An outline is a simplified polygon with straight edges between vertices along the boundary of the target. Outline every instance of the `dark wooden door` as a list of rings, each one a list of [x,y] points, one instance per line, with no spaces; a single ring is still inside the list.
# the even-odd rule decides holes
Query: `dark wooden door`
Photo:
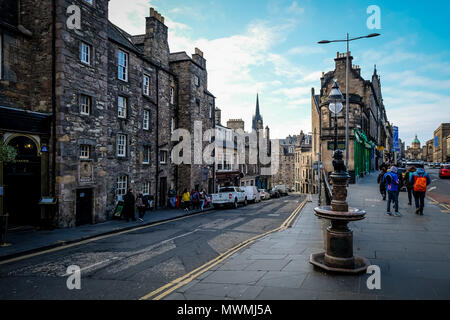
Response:
[[[92,189],[81,189],[77,191],[76,202],[76,225],[78,226],[88,224],[92,224],[92,197],[93,193]]]
[[[165,177],[161,177],[160,180],[160,188],[159,203],[160,207],[166,207],[168,197],[167,182],[167,178]]]

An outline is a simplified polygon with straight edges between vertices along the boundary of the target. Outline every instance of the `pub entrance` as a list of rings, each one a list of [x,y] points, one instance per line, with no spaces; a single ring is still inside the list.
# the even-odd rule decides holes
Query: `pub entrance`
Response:
[[[41,196],[41,161],[35,141],[26,136],[17,136],[10,140],[8,144],[17,150],[17,154],[16,161],[12,163],[4,163],[4,174],[5,196],[4,198],[5,212],[9,214],[9,221],[12,226],[17,225],[21,226],[25,225],[38,226],[40,219],[40,208],[38,204]]]

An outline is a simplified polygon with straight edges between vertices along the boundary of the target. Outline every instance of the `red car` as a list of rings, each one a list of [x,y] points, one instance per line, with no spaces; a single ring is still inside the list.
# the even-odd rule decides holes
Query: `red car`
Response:
[[[439,177],[442,178],[450,177],[450,165],[446,164],[448,165],[442,165],[439,173]]]

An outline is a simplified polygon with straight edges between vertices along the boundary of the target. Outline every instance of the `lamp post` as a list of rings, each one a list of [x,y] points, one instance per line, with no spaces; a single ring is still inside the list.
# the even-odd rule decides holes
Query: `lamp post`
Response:
[[[343,160],[343,151],[338,149],[337,136],[337,114],[341,112],[343,108],[342,102],[343,98],[342,94],[339,89],[338,83],[335,81],[329,96],[329,110],[334,113],[335,123],[334,149],[333,158],[333,166],[334,170],[330,176],[332,180],[333,189],[331,206],[319,206],[314,209],[316,216],[320,218],[330,220],[330,225],[327,229],[326,236],[326,252],[311,254],[310,259],[310,263],[321,269],[328,271],[354,274],[364,272],[371,263],[364,257],[353,256],[353,232],[347,226],[349,222],[361,220],[365,218],[365,211],[354,208],[350,208],[347,202],[347,182],[350,177]]]
[[[317,42],[320,44],[326,44],[336,42],[347,42],[346,63],[346,135],[345,133],[346,138],[346,142],[345,146],[346,151],[345,164],[348,169],[349,153],[348,143],[349,141],[349,96],[350,92],[349,87],[349,58],[350,54],[349,47],[349,42],[365,38],[371,38],[376,37],[381,35],[378,33],[373,33],[368,35],[350,39],[348,32],[345,40],[324,40]]]
[[[338,127],[337,122],[337,114],[341,112],[343,108],[342,102],[343,100],[343,96],[339,88],[337,81],[335,81],[332,87],[332,89],[328,98],[329,102],[329,108],[330,112],[334,114],[334,151],[335,153],[337,149],[338,151],[337,131]]]

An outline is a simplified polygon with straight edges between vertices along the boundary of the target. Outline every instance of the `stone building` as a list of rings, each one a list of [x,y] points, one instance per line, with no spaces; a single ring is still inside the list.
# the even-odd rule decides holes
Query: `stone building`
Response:
[[[424,159],[424,161],[429,162],[433,162],[433,145],[434,141],[435,140],[431,139],[426,142],[426,159]]]
[[[272,176],[272,180],[275,185],[287,185],[291,189],[296,189],[296,148],[299,147],[305,143],[305,139],[308,139],[306,135],[301,131],[299,135],[289,136],[279,141],[279,168],[277,173]]]
[[[381,79],[375,67],[371,80],[366,80],[361,77],[360,67],[352,64],[353,58],[350,54],[349,58],[351,67],[349,74],[350,91],[349,96],[350,107],[349,114],[349,166],[348,170],[351,177],[350,181],[355,182],[356,178],[378,168],[381,163],[392,156],[392,128],[388,121],[381,91]],[[346,87],[346,55],[338,52],[335,61],[335,70],[322,74],[320,92],[316,96],[314,88],[312,91],[311,101],[313,142],[313,161],[317,161],[320,152],[326,173],[332,172],[332,155],[334,147],[334,131],[335,125],[334,116],[328,109],[328,98],[335,78],[345,99]],[[337,116],[338,140],[338,147],[343,150],[345,156],[345,100],[343,101],[344,107],[341,113]]]
[[[414,161],[421,160],[422,160],[423,156],[423,151],[421,147],[421,143],[418,139],[417,134],[412,142],[411,146],[408,146],[406,152],[406,158],[410,160],[416,160]]]
[[[450,123],[442,123],[434,132],[434,143],[433,158],[433,162],[450,162],[450,153],[448,153],[447,138],[450,134]]]
[[[318,188],[317,183],[317,177],[313,168],[312,138],[312,135],[307,135],[304,139],[302,145],[295,147],[295,188],[296,192],[311,194],[317,193]]]
[[[234,129],[220,125],[220,118],[215,117],[217,120],[215,128],[215,161],[216,183],[216,187],[231,186],[239,186],[240,184],[241,173],[240,169],[238,152],[237,148],[237,144],[234,138],[235,134]]]
[[[59,228],[103,221],[111,217],[118,201],[128,188],[154,196],[158,206],[166,206],[168,188],[213,188],[214,167],[197,165],[171,166],[171,151],[177,141],[171,142],[172,131],[177,128],[184,128],[193,134],[194,122],[201,121],[203,130],[214,127],[215,112],[214,97],[207,89],[206,61],[198,48],[191,58],[185,53],[170,54],[168,43],[168,29],[162,16],[152,8],[146,20],[145,34],[131,35],[108,21],[108,0],[62,0],[54,2],[42,1],[21,0],[17,6],[17,1],[4,0],[0,17],[1,68],[0,89],[0,140],[19,150],[18,162],[5,165],[1,174],[6,186],[5,208],[11,215],[12,222],[19,224],[37,224],[40,210],[37,204],[42,196],[51,196],[57,199],[55,223]],[[76,12],[77,8],[81,11],[80,26],[72,25],[69,12]],[[20,203],[24,193],[29,194],[27,203]]]

